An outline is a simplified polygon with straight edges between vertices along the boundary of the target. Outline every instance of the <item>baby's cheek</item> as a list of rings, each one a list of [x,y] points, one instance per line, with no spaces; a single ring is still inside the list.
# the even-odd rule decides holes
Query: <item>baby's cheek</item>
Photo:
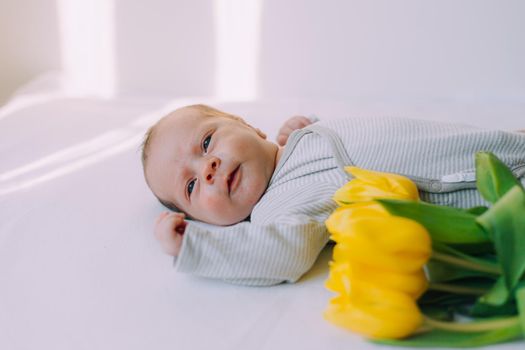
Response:
[[[211,197],[207,200],[207,204],[205,207],[205,216],[213,223],[221,225],[228,225],[233,224],[241,220],[243,218],[239,218],[239,214],[235,208],[229,200],[224,198]]]
[[[224,200],[220,199],[222,198],[211,196],[210,195],[207,199],[207,202],[210,209],[217,210],[224,206]]]
[[[206,206],[209,211],[213,213],[222,214],[228,211],[228,210],[230,206],[228,201],[224,198],[220,196],[208,196],[206,199]]]

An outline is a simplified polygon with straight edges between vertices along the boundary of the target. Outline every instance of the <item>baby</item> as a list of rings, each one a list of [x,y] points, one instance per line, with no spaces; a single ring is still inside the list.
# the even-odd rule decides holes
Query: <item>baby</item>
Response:
[[[310,268],[329,239],[324,222],[336,206],[331,197],[348,179],[342,167],[349,165],[375,170],[403,174],[417,183],[423,201],[466,208],[486,204],[475,189],[474,154],[481,150],[493,152],[508,165],[521,180],[525,183],[525,134],[488,130],[443,123],[394,118],[352,119],[313,123],[305,117],[295,117],[288,120],[279,131],[278,144],[268,141],[264,133],[248,124],[241,118],[204,105],[194,105],[181,108],[165,116],[147,132],[143,146],[143,166],[147,184],[161,203],[173,212],[162,212],[156,221],[154,232],[164,251],[175,257],[175,270],[206,277],[219,278],[230,282],[251,285],[271,285],[283,282],[295,282]]]

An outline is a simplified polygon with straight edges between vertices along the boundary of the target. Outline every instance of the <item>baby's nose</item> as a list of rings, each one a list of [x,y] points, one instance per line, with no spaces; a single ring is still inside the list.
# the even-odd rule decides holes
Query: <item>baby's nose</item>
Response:
[[[214,180],[215,176],[217,170],[220,165],[220,161],[218,158],[214,157],[210,157],[210,158],[206,160],[204,168],[203,179],[208,183],[212,184]]]

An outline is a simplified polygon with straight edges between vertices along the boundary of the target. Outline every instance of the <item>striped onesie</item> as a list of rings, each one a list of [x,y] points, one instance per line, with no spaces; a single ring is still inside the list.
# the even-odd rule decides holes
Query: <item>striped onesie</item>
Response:
[[[266,190],[253,210],[249,220],[223,227],[188,220],[180,253],[175,259],[176,271],[248,285],[268,285],[296,281],[311,268],[329,238],[324,222],[336,207],[332,197],[336,190],[349,180],[342,167],[350,165],[373,170],[403,174],[417,183],[422,201],[457,207],[469,207],[486,204],[475,188],[474,154],[478,151],[489,151],[494,153],[511,168],[525,185],[525,134],[475,128],[470,126],[418,120],[391,118],[344,119],[317,123],[292,133]]]

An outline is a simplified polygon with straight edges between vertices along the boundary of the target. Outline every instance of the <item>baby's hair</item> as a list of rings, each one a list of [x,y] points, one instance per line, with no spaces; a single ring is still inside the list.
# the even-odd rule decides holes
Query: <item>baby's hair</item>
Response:
[[[150,188],[146,174],[146,166],[148,159],[148,153],[150,149],[151,140],[153,139],[156,130],[158,126],[163,120],[171,115],[179,109],[178,109],[169,113],[158,121],[148,129],[144,136],[143,141],[141,145],[141,158],[144,176],[146,182]],[[239,118],[235,116],[224,112],[204,104],[194,104],[196,105],[191,105],[180,108],[181,109],[194,109],[200,112],[205,116],[216,117]],[[160,203],[167,208],[173,211],[178,212],[182,212],[173,202],[161,199],[154,193],[153,193]]]
[[[160,120],[150,127],[145,134],[143,141],[141,145],[141,158],[144,176],[146,182],[150,188],[148,180],[146,173],[146,165],[148,158],[148,154],[150,147],[151,141],[158,125]],[[178,212],[182,212],[176,206],[173,202],[164,200],[159,197],[152,191],[152,192],[160,203],[165,207],[173,211]]]

